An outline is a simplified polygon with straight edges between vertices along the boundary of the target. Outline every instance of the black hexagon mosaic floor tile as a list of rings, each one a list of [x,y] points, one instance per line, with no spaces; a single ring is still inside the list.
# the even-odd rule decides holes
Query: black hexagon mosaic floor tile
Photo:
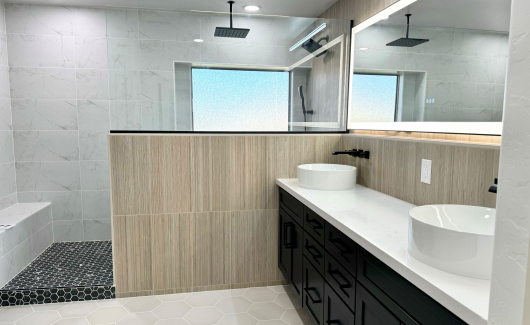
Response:
[[[0,290],[0,306],[6,306],[61,302],[78,301],[115,298],[115,289],[113,284],[112,246],[110,241],[92,241],[88,242],[68,242],[54,243]]]
[[[112,249],[111,241],[88,241],[86,242],[66,242],[54,243],[39,256],[0,290],[17,290],[40,289],[49,288],[103,286],[113,286],[113,280]]]

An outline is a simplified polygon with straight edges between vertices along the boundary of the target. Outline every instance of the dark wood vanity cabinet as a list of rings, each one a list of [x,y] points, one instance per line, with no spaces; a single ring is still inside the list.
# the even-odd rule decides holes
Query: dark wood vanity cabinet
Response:
[[[364,249],[335,227],[284,190],[280,187],[279,208],[279,239],[278,266],[304,309],[315,325],[461,325],[467,324],[460,319]]]

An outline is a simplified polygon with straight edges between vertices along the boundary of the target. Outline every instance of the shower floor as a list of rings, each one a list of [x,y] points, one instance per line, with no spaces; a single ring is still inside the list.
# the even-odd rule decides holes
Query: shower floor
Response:
[[[76,301],[114,298],[112,251],[111,241],[92,241],[88,242],[68,242],[54,243],[2,288],[0,290],[0,305],[18,305],[40,303]]]

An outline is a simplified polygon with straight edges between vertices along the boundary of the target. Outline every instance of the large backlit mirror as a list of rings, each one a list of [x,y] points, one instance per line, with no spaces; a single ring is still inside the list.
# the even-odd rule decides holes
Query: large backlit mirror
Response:
[[[396,3],[353,29],[352,60],[349,105],[349,129],[466,133],[483,134],[500,134],[502,125],[506,68],[508,53],[508,36],[510,17],[510,0],[423,0],[413,1],[409,0]]]

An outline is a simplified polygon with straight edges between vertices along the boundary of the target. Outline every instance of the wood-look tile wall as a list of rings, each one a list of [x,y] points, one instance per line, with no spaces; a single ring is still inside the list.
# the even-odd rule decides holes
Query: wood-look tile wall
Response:
[[[487,147],[469,146],[458,143],[425,143],[414,141],[405,141],[401,139],[365,137],[361,136],[344,135],[342,143],[343,149],[359,149],[371,151],[369,160],[343,156],[341,163],[356,166],[358,174],[358,183],[362,185],[417,205],[436,204],[459,204],[495,207],[496,201],[496,195],[488,192],[489,187],[493,184],[498,175],[500,148],[495,146]],[[420,168],[422,159],[432,160],[432,172],[431,185],[420,182]]]
[[[277,267],[277,246],[278,198],[276,178],[296,178],[296,166],[305,163],[338,163],[341,158],[330,153],[341,148],[341,135],[231,136],[151,135],[123,135],[111,134],[109,140],[112,205],[113,246],[116,290],[119,297],[232,288],[278,284],[284,281]]]

